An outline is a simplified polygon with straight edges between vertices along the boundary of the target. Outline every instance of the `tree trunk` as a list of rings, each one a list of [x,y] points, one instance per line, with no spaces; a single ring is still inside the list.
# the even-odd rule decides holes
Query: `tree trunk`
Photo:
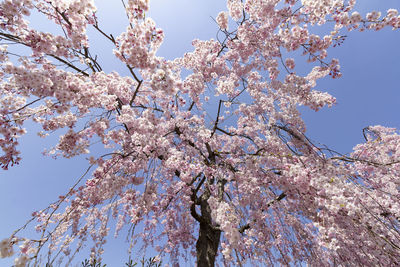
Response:
[[[218,249],[220,240],[221,232],[220,230],[216,230],[211,227],[206,223],[200,223],[199,236],[196,244],[197,258],[197,267],[214,267],[215,263],[215,259],[217,254]]]
[[[196,245],[197,263],[197,267],[214,267],[220,241],[221,231],[216,227],[212,225],[211,210],[206,200],[202,200],[200,205],[201,209],[201,215],[202,219],[200,223],[199,232],[199,236]]]

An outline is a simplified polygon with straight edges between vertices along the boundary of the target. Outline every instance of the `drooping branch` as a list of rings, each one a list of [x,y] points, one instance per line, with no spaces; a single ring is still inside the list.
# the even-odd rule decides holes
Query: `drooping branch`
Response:
[[[279,196],[267,203],[266,207],[268,208],[274,204],[275,203],[279,202],[285,198],[287,196],[285,192],[282,192]],[[238,229],[239,233],[243,234],[246,230],[250,229],[251,227],[250,223],[248,223],[242,226]],[[266,211],[263,208],[262,212]]]

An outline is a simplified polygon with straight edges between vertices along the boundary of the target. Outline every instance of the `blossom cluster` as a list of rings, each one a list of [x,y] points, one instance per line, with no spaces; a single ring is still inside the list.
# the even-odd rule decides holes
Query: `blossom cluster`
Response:
[[[128,27],[127,28],[126,32],[122,33],[117,39],[117,44],[118,50],[114,50],[114,54],[122,61],[128,64],[134,68],[139,68],[144,69],[148,68],[153,64],[152,60],[163,39],[163,31],[156,28],[153,19],[147,18],[144,22],[137,24],[134,28]]]
[[[127,6],[126,11],[129,16],[131,22],[133,22],[139,19],[143,19],[145,14],[145,12],[147,12],[149,8],[149,0],[129,0],[127,4]]]
[[[21,161],[18,138],[25,133],[24,125],[30,119],[42,127],[39,135],[45,137],[61,129],[63,133],[48,154],[68,158],[87,153],[91,172],[46,209],[33,213],[40,240],[20,238],[21,230],[0,242],[0,257],[14,256],[14,245],[20,244],[15,266],[37,265],[45,243],[50,263],[61,254],[71,257],[92,239],[91,259],[100,259],[110,232],[110,222],[116,221],[115,236],[126,226],[140,227],[143,231],[130,233],[131,246],[139,239],[146,246],[153,246],[162,255],[169,254],[172,262],[176,264],[189,253],[199,255],[206,232],[216,238],[208,252],[228,264],[251,262],[257,264],[289,266],[299,264],[318,266],[340,265],[395,266],[400,260],[398,244],[400,209],[400,137],[395,129],[376,126],[364,129],[366,141],[356,146],[351,154],[343,155],[314,144],[306,136],[306,127],[298,107],[305,106],[316,111],[336,103],[336,98],[319,88],[320,79],[341,77],[339,60],[329,56],[328,51],[345,40],[344,36],[351,30],[379,30],[385,27],[400,28],[400,17],[395,9],[389,9],[385,16],[375,10],[363,17],[354,9],[355,1],[331,0],[287,0],[251,1],[227,0],[227,11],[220,12],[216,18],[219,28],[217,39],[192,41],[193,50],[174,60],[167,60],[156,55],[165,35],[145,13],[149,10],[149,0],[128,0],[125,10],[130,20],[125,30],[117,38],[103,31],[98,24],[94,0],[53,0],[49,1],[7,0],[0,3],[0,41],[25,46],[30,52],[16,60],[9,59],[14,55],[9,46],[0,45],[0,146],[2,150],[0,165],[5,169]],[[114,46],[114,53],[130,76],[104,72],[97,58],[91,56],[87,29],[90,25]],[[44,15],[65,31],[64,37],[29,28],[28,19],[31,11]],[[319,24],[330,29],[319,34],[311,27]],[[298,70],[301,60],[309,63],[309,70]],[[91,144],[103,144],[103,153],[91,148]]]

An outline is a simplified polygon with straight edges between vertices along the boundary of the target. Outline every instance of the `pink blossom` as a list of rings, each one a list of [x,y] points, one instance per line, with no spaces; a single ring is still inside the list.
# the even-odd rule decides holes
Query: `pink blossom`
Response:
[[[220,12],[217,17],[216,20],[218,24],[221,29],[226,30],[228,29],[228,17],[227,12]]]
[[[286,66],[290,69],[294,69],[295,65],[295,63],[294,59],[290,58],[286,59],[285,62]]]
[[[341,77],[340,62],[329,55],[352,30],[380,30],[386,27],[400,29],[398,10],[390,9],[383,15],[375,10],[364,17],[355,9],[355,0],[284,0],[227,1],[227,10],[219,13],[215,19],[220,29],[216,39],[192,41],[193,49],[179,58],[168,60],[157,55],[165,34],[148,15],[149,0],[127,0],[125,12],[130,20],[128,26],[116,37],[101,28],[93,0],[66,0],[54,1],[7,0],[0,3],[0,25],[3,41],[24,47],[18,60],[12,60],[10,46],[0,45],[0,149],[0,166],[6,169],[21,162],[19,138],[26,133],[27,122],[40,124],[39,135],[43,137],[61,133],[54,146],[43,154],[68,158],[86,154],[90,169],[82,179],[46,208],[32,214],[40,239],[21,237],[24,227],[0,243],[0,257],[11,257],[14,245],[20,246],[15,266],[37,265],[42,253],[73,255],[89,242],[91,259],[100,259],[112,228],[116,237],[125,228],[141,228],[129,236],[132,247],[138,240],[145,247],[155,247],[161,255],[166,252],[174,265],[190,253],[198,255],[197,265],[202,267],[209,256],[212,263],[219,261],[227,265],[239,265],[248,260],[265,266],[294,265],[326,266],[335,265],[394,266],[400,262],[399,241],[400,198],[399,185],[400,138],[396,129],[374,126],[363,129],[365,141],[355,146],[352,153],[343,155],[309,140],[299,105],[316,111],[336,104],[335,97],[319,89],[320,80]],[[114,54],[125,70],[124,74],[103,71],[101,55],[93,56],[88,27],[100,34],[113,48]],[[42,32],[29,25],[30,13],[42,15],[65,32],[61,35]],[[309,65],[298,73],[293,70],[303,61]],[[314,28],[323,24],[323,34]]]

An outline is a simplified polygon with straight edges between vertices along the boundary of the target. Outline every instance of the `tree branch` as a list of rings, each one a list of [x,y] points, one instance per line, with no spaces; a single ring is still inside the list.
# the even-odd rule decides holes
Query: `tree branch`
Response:
[[[286,196],[285,192],[282,192],[278,197],[272,200],[267,204],[267,208],[268,208],[273,204],[280,201],[286,197],[287,195]],[[250,229],[251,227],[249,223],[246,224],[242,226],[238,229],[239,233],[243,234],[246,230]],[[261,211],[264,212],[264,210]]]

